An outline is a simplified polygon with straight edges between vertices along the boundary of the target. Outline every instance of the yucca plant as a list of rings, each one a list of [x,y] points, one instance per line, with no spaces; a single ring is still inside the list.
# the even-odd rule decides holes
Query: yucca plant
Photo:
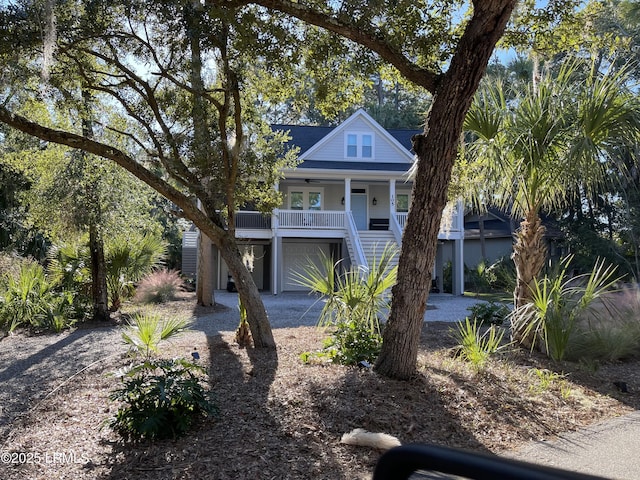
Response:
[[[483,333],[480,332],[481,326],[474,318],[473,324],[467,316],[464,322],[459,323],[457,329],[454,333],[454,337],[458,343],[458,352],[460,358],[471,363],[476,371],[481,372],[490,356],[494,354],[501,348],[505,331],[494,325],[490,327]]]
[[[532,340],[532,348],[539,346],[554,360],[564,360],[570,341],[575,333],[578,319],[590,310],[595,300],[610,290],[621,278],[614,277],[616,268],[612,266],[606,266],[603,260],[598,260],[590,273],[571,278],[567,272],[573,256],[568,256],[561,261],[559,273],[548,275],[534,282],[531,301],[515,309],[511,314],[512,334],[515,339],[523,338]]]
[[[135,283],[161,263],[166,255],[167,245],[160,238],[150,235],[133,235],[126,237],[117,237],[108,242],[105,255],[107,270],[107,286],[111,311],[116,311],[120,308],[122,300],[133,295],[135,288]]]
[[[325,350],[330,351],[330,358],[339,363],[352,364],[362,360],[373,361],[378,354],[381,343],[380,316],[388,307],[389,291],[396,281],[397,267],[390,264],[397,252],[397,247],[387,244],[379,257],[375,256],[369,269],[353,268],[343,273],[339,273],[340,261],[336,262],[321,252],[319,265],[311,261],[303,272],[296,273],[294,279],[298,284],[307,288],[313,293],[320,294],[325,303],[319,318],[318,325],[322,327],[333,327],[332,339],[325,346]]]

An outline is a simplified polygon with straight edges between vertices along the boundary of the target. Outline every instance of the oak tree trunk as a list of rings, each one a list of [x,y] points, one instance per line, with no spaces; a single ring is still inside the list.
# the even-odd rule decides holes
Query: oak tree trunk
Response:
[[[379,373],[393,378],[408,379],[415,374],[420,332],[422,328],[434,262],[442,212],[447,201],[447,191],[465,116],[468,110],[496,43],[502,34],[515,4],[515,0],[474,1],[474,15],[466,27],[448,71],[440,80],[435,90],[431,109],[428,115],[424,133],[414,137],[413,144],[418,163],[414,183],[412,207],[408,215],[398,267],[398,281],[392,290],[392,303],[389,318],[384,330],[382,349],[375,368]]]
[[[225,261],[234,279],[236,288],[241,302],[246,310],[248,322],[255,347],[275,348],[275,342],[268,317],[259,291],[250,273],[243,262],[242,257],[235,241],[230,236],[226,235],[220,239],[219,249],[222,257]]]

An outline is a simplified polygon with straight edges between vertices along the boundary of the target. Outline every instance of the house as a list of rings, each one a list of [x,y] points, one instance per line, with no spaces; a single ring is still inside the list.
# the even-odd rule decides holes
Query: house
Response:
[[[414,130],[385,130],[363,110],[359,110],[336,127],[273,125],[273,130],[288,130],[291,144],[298,147],[300,163],[297,168],[285,171],[285,177],[277,187],[283,193],[283,203],[269,218],[252,211],[238,211],[236,218],[236,232],[241,252],[252,258],[254,279],[259,289],[275,294],[303,289],[295,281],[293,272],[300,272],[309,261],[317,261],[320,252],[342,262],[346,266],[368,267],[376,249],[379,253],[388,241],[400,245],[410,203],[412,184],[407,175],[414,158],[411,148],[411,136],[419,132]],[[463,294],[463,250],[464,234],[461,202],[457,202],[447,228],[440,232],[434,277],[440,284],[436,286],[442,291],[443,265],[451,261],[453,265],[453,293]],[[183,243],[183,274],[195,274],[197,231],[185,232]],[[214,254],[214,288],[226,288],[229,273],[219,255]]]

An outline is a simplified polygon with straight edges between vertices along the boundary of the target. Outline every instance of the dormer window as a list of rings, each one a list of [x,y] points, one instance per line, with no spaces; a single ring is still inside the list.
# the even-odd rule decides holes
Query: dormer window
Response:
[[[374,154],[374,143],[373,134],[369,133],[351,132],[345,134],[345,157],[350,158],[373,158]]]

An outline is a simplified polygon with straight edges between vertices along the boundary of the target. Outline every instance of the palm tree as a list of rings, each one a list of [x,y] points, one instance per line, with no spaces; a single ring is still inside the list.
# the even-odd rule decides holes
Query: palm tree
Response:
[[[482,174],[481,190],[475,194],[486,204],[493,204],[510,212],[514,218],[522,218],[515,240],[512,257],[516,266],[517,282],[514,294],[514,307],[522,306],[531,300],[534,283],[546,262],[545,230],[539,214],[566,207],[577,195],[591,195],[624,173],[616,159],[617,146],[637,143],[640,130],[640,104],[627,87],[628,68],[602,73],[591,69],[584,74],[583,64],[576,60],[567,60],[561,64],[555,76],[547,71],[535,88],[531,85],[509,91],[499,82],[488,84],[478,94],[467,116],[465,129],[472,139],[466,149],[467,160],[474,163]]]

